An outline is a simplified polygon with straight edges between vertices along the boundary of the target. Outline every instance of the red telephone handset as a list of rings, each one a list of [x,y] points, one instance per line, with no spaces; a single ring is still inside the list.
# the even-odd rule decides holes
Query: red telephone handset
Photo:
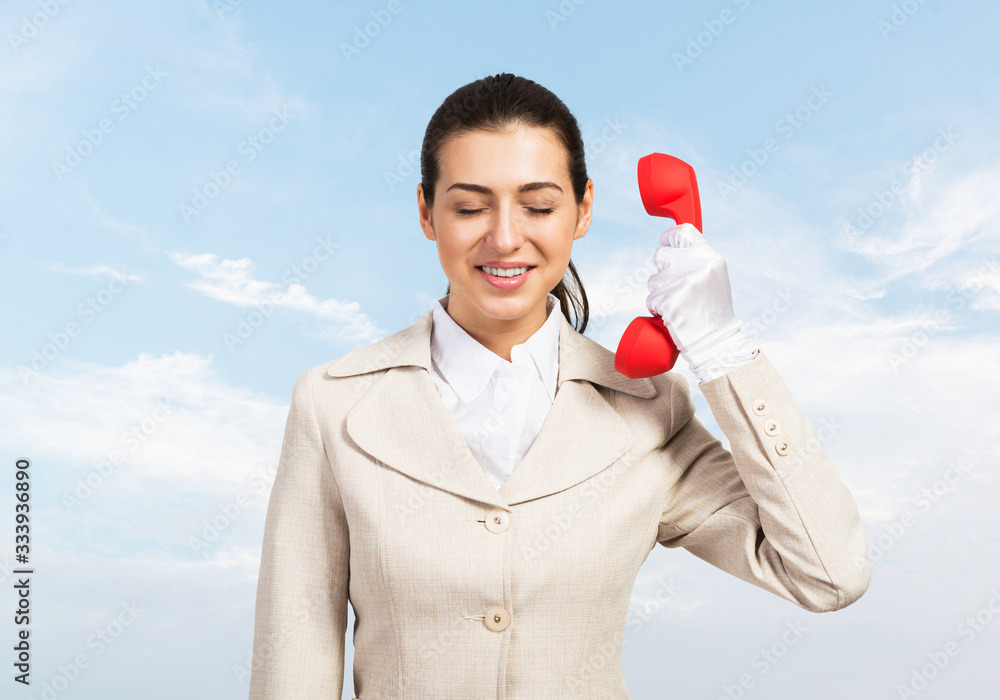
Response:
[[[638,179],[641,198],[647,212],[651,215],[672,218],[677,224],[690,223],[702,232],[700,197],[694,170],[689,164],[675,157],[660,153],[651,153],[638,161]],[[629,378],[642,378],[656,375],[672,369],[680,353],[659,316],[636,317],[628,326],[619,343],[615,358],[615,369]]]

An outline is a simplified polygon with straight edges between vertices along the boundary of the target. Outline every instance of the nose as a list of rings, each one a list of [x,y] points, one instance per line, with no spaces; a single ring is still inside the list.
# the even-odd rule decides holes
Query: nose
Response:
[[[524,237],[518,217],[517,205],[510,202],[503,202],[496,207],[489,221],[489,229],[485,237],[485,242],[493,249],[502,255],[518,250],[524,244]]]

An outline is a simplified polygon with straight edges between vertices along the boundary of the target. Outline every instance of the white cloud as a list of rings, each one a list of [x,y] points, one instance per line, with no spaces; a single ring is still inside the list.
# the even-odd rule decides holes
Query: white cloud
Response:
[[[143,227],[122,219],[116,218],[106,213],[95,200],[88,187],[78,179],[73,178],[66,181],[68,186],[74,189],[93,214],[95,222],[100,226],[117,234],[123,235],[140,243],[148,250],[153,250],[153,234]]]
[[[269,305],[296,309],[335,322],[337,339],[368,343],[386,335],[369,317],[359,311],[360,305],[356,302],[350,302],[333,299],[319,300],[308,292],[304,286],[296,282],[284,284],[258,280],[253,277],[254,263],[245,257],[237,260],[219,258],[212,253],[188,254],[169,252],[169,257],[175,264],[198,274],[199,278],[186,285],[211,298],[239,306],[259,306]]]
[[[210,357],[177,352],[156,357],[144,353],[121,367],[108,367],[62,359],[63,370],[52,368],[23,381],[14,369],[0,370],[0,411],[6,418],[0,425],[0,442],[11,449],[51,461],[62,462],[83,473],[104,462],[117,450],[123,457],[117,471],[127,471],[151,479],[178,479],[185,483],[210,485],[239,482],[256,469],[277,459],[286,405],[261,397],[256,393],[227,385],[217,377]]]
[[[107,276],[112,278],[123,279],[130,282],[137,282],[145,280],[142,274],[129,273],[123,265],[115,267],[109,265],[99,264],[72,267],[56,262],[47,265],[45,268],[51,271],[69,274],[92,276]]]
[[[908,188],[911,193],[919,193],[900,206],[905,207],[906,220],[883,235],[865,235],[855,242],[855,251],[884,267],[883,278],[890,281],[908,275],[926,271],[953,256],[966,257],[964,253],[976,250],[978,244],[994,245],[1000,236],[1000,199],[996,196],[1000,183],[1000,165],[994,165],[949,179],[942,168],[924,172],[918,169],[913,170]]]

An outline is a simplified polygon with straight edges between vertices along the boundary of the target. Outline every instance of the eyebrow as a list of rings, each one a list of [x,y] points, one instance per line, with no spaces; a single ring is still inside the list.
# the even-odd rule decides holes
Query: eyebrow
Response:
[[[548,188],[554,188],[562,192],[562,188],[558,185],[552,182],[534,182],[521,185],[518,189],[518,193],[523,193]],[[494,194],[491,189],[481,185],[466,183],[455,183],[449,187],[446,191],[450,191],[453,189],[460,189],[490,195]]]

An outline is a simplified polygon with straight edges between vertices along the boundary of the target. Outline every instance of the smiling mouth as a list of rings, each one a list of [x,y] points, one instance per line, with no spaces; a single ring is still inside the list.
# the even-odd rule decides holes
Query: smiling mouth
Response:
[[[529,270],[534,269],[535,266],[524,266],[516,268],[502,269],[504,268],[495,268],[484,266],[477,266],[477,268],[487,273],[497,277],[504,278],[514,277],[523,274]]]

